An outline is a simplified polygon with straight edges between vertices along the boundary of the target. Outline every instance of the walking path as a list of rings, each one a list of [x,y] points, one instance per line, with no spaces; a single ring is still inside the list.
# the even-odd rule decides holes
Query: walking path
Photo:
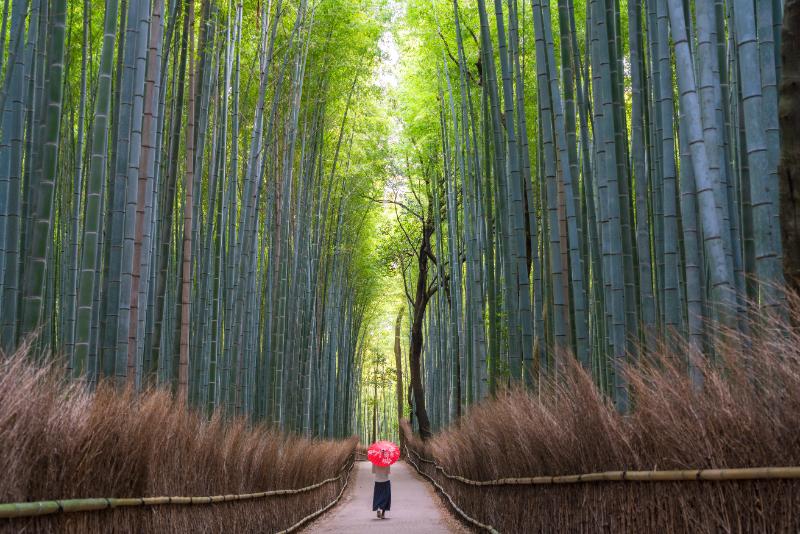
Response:
[[[401,461],[392,466],[390,475],[392,496],[391,511],[387,512],[384,520],[378,519],[372,509],[372,501],[374,481],[369,462],[357,462],[351,474],[350,483],[352,490],[348,488],[340,503],[308,528],[307,532],[315,534],[326,533],[343,533],[354,534],[365,533],[432,534],[461,533],[467,531],[445,511],[440,499],[435,495],[431,486],[417,475],[413,468]]]

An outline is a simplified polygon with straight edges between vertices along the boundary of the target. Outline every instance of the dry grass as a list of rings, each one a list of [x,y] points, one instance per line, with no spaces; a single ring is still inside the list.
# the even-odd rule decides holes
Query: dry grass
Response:
[[[557,382],[547,382],[539,398],[516,388],[475,407],[456,425],[424,444],[412,437],[408,443],[424,457],[433,458],[450,473],[479,480],[540,475],[563,475],[615,470],[653,470],[783,466],[800,466],[800,334],[787,321],[777,320],[761,326],[751,337],[724,336],[724,360],[713,365],[701,360],[696,361],[703,377],[703,388],[694,386],[677,354],[684,351],[663,352],[658,358],[630,369],[629,376],[634,407],[628,416],[620,416],[577,365],[570,365]],[[445,478],[426,463],[419,466],[436,479],[468,514],[505,532],[800,532],[800,481],[659,482],[655,483],[612,482],[560,485],[475,488]],[[793,324],[800,324],[800,315],[795,315]]]
[[[355,448],[355,439],[341,442],[317,441],[279,434],[264,427],[249,428],[243,420],[224,421],[218,416],[209,421],[177,404],[165,391],[151,391],[141,395],[121,394],[103,385],[93,394],[77,383],[65,384],[58,369],[33,367],[23,350],[0,362],[0,502],[97,497],[196,496],[245,493],[307,486],[338,474]],[[172,505],[56,515],[30,519],[0,520],[0,532],[267,532],[283,529],[334,500],[345,481],[341,480],[300,495],[271,497],[254,501],[197,506]]]

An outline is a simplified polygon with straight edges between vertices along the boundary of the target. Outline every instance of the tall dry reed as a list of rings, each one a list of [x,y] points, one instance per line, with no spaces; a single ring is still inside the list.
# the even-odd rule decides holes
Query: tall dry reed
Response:
[[[800,324],[800,315],[794,314],[793,320],[777,319],[752,324],[750,337],[719,333],[720,355],[714,363],[693,356],[702,384],[687,373],[688,346],[662,352],[650,360],[631,365],[628,372],[633,408],[628,415],[619,415],[577,364],[567,365],[559,378],[543,384],[539,396],[514,388],[472,408],[457,424],[425,443],[411,437],[408,442],[422,457],[431,458],[450,473],[477,480],[614,471],[790,466],[800,466],[800,335],[794,325]],[[429,464],[419,462],[420,467],[438,481],[466,513],[502,532],[800,532],[800,480],[766,481],[604,482],[541,486],[471,487],[445,478]]]
[[[92,394],[80,384],[65,382],[58,368],[33,366],[24,349],[11,357],[0,357],[0,502],[99,497],[196,496],[245,493],[305,487],[338,474],[355,448],[355,439],[339,442],[310,440],[281,434],[264,427],[250,427],[242,420],[226,421],[215,415],[210,421],[174,402],[168,392],[154,390],[143,394],[121,393],[102,385]],[[252,501],[195,506],[170,505],[54,515],[31,519],[0,520],[0,532],[270,532],[283,529],[334,500],[345,479],[299,495],[269,497]]]

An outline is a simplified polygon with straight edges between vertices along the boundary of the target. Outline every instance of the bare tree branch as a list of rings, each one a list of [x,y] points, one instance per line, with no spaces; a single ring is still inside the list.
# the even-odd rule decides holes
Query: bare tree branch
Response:
[[[460,68],[460,64],[457,58],[453,56],[448,44],[441,30],[438,30],[438,34],[443,42],[444,48],[446,53],[453,62]],[[476,81],[472,73],[465,64],[464,69],[469,80],[478,85],[480,85],[480,81]]]
[[[406,174],[409,179],[408,183],[409,185],[409,189],[417,202],[421,206],[423,206],[423,202],[418,195],[411,177],[410,167],[410,163],[406,157]],[[416,144],[416,142],[412,139],[411,141],[415,148],[415,150],[419,155],[419,149]],[[424,164],[421,160],[421,165],[423,168],[423,173],[425,172],[424,168]]]
[[[436,292],[440,286],[446,284],[449,280],[449,274],[445,274],[442,280],[441,284],[438,283],[438,277],[434,278],[427,290],[425,294],[425,302],[427,303],[430,299]]]
[[[400,218],[396,208],[395,209],[395,214],[397,222],[409,246],[414,253],[415,257],[418,257],[418,254],[416,252],[416,248],[410,237],[407,232]]]
[[[422,221],[422,217],[415,211],[411,207],[404,203],[396,200],[390,199],[380,199],[373,197],[363,195],[363,199],[364,198],[373,202],[383,204],[392,204],[398,206],[402,208],[408,213],[413,216]]]
[[[408,266],[401,260],[403,284],[404,284],[404,291],[407,298],[409,302],[413,305],[414,300],[411,296],[410,291],[408,285],[406,273],[407,272]]]
[[[426,249],[426,254],[434,264],[438,266],[438,262],[436,258],[429,249]]]

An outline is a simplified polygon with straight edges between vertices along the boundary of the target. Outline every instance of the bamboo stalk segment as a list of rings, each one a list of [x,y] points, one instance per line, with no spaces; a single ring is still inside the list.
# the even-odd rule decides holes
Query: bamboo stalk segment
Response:
[[[135,506],[140,506],[144,504],[144,498],[120,498],[115,500],[113,507]]]
[[[169,504],[171,498],[167,497],[151,497],[149,498],[143,498],[144,505],[158,505]]]
[[[54,501],[44,501],[35,503],[12,503],[0,505],[0,518],[27,517],[31,517],[58,512],[59,510],[58,503]]]

